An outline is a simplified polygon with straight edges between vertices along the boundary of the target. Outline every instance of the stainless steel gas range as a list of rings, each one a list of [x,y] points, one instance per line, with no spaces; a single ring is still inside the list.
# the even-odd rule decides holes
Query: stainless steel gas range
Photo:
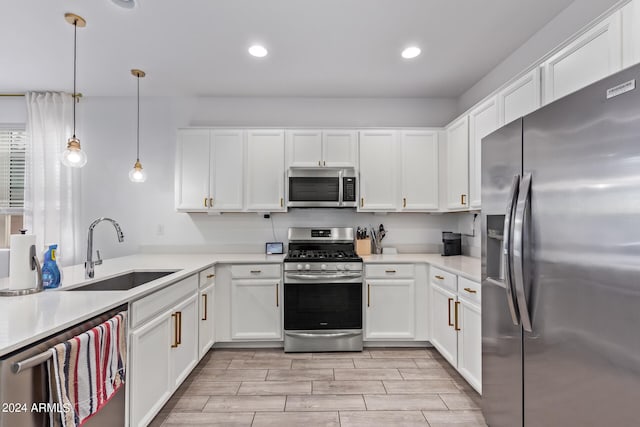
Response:
[[[361,351],[363,347],[362,323],[363,273],[362,259],[356,255],[354,245],[354,233],[352,228],[290,228],[288,233],[289,243],[289,250],[284,262],[284,352],[337,351]]]

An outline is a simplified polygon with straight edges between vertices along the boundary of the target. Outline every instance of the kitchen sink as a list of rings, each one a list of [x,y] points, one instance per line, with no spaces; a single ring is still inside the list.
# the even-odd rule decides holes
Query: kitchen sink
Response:
[[[119,291],[128,290],[176,272],[177,270],[170,271],[136,271],[124,274],[107,279],[101,280],[82,286],[71,289],[69,291]]]

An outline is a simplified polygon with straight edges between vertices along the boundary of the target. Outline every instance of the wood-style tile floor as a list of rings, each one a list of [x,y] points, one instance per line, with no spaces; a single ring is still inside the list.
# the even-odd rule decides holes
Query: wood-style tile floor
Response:
[[[480,397],[434,349],[371,349],[358,353],[324,353],[286,354],[281,350],[272,349],[242,350],[213,350],[208,353],[150,425],[155,427],[186,426],[272,426],[276,427],[297,426],[340,426],[344,427],[367,426],[486,426],[479,408]]]

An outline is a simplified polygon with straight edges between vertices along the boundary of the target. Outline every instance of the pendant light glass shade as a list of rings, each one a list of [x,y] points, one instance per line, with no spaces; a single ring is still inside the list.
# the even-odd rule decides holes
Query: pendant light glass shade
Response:
[[[141,183],[145,182],[147,178],[147,174],[143,169],[139,159],[140,155],[139,154],[140,140],[139,136],[140,122],[140,99],[139,82],[141,77],[145,77],[146,73],[144,71],[137,69],[132,69],[131,74],[136,77],[137,81],[137,139],[136,143],[137,149],[137,154],[136,161],[133,168],[129,172],[129,178],[132,182],[137,183]]]
[[[142,183],[146,181],[147,177],[146,171],[144,171],[140,162],[136,161],[133,168],[129,172],[129,178],[132,182],[137,183]]]
[[[85,152],[81,148],[80,141],[76,136],[76,104],[79,100],[80,95],[76,92],[76,74],[77,52],[77,26],[84,27],[86,26],[86,22],[82,17],[68,12],[65,16],[65,20],[74,26],[74,41],[73,64],[73,136],[68,139],[66,150],[61,154],[61,161],[63,165],[67,167],[80,168],[84,166],[87,162],[87,157]]]
[[[87,162],[87,157],[85,152],[81,150],[80,141],[74,136],[68,140],[67,149],[62,153],[61,160],[63,164],[68,167],[80,168],[84,166]]]

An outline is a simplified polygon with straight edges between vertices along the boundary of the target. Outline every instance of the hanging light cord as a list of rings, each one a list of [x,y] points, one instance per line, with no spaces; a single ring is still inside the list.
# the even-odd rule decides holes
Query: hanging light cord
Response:
[[[140,104],[139,83],[140,75],[138,72],[137,77],[137,162],[139,162],[139,146],[140,114]]]
[[[72,93],[73,101],[73,138],[76,139],[76,104],[77,99],[76,88],[76,78],[77,56],[77,18],[74,21],[74,43],[73,66],[74,70],[73,79],[73,95]]]

